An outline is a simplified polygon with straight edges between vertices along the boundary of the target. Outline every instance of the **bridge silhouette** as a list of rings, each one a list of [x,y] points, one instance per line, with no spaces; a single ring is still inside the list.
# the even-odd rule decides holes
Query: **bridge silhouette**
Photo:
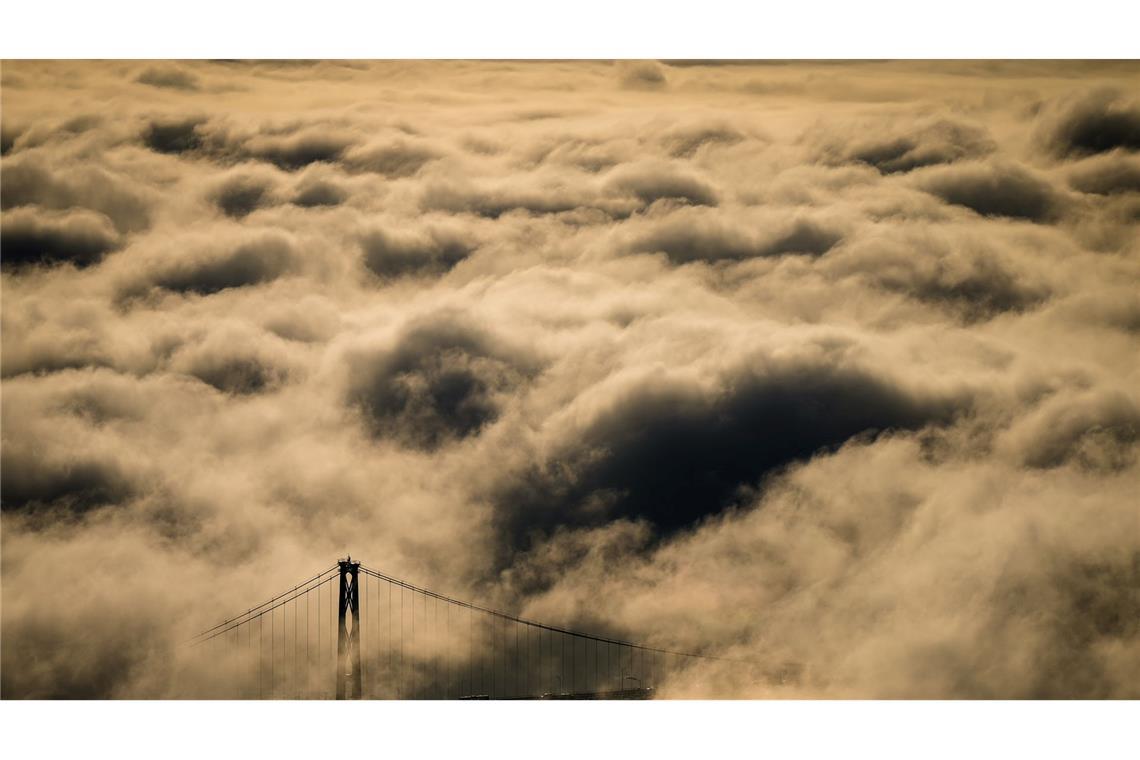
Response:
[[[698,653],[676,651],[542,623],[450,597],[381,573],[348,558],[267,601],[196,635],[186,643],[207,667],[210,697],[226,699],[651,699],[659,693],[661,685],[701,659],[750,664],[744,661]]]

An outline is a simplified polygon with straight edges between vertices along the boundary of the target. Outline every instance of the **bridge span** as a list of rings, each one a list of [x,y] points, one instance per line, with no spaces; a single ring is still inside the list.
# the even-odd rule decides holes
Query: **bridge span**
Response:
[[[751,664],[701,653],[683,652],[547,624],[440,594],[387,575],[348,557],[287,591],[194,636],[187,644],[209,671],[207,691],[211,697],[226,699],[537,699],[554,700],[653,699],[664,684],[700,659]]]

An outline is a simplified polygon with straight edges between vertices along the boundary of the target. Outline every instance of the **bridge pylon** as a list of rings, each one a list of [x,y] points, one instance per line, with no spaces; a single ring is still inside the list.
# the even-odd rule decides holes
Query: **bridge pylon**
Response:
[[[362,677],[360,647],[360,636],[361,622],[359,610],[358,573],[360,562],[353,562],[350,557],[338,561],[339,571],[339,616],[337,654],[337,672],[336,699],[360,699],[362,695]],[[351,614],[352,626],[350,631],[346,620]]]

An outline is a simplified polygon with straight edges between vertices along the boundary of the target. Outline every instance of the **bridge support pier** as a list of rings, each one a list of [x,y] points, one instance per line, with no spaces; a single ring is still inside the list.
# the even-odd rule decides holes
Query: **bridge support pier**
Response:
[[[339,561],[339,616],[337,654],[337,672],[336,699],[360,699],[362,695],[362,677],[360,657],[360,633],[361,623],[359,609],[358,579],[359,562],[354,562],[349,557]],[[351,614],[352,624],[351,631],[347,625],[347,616]]]

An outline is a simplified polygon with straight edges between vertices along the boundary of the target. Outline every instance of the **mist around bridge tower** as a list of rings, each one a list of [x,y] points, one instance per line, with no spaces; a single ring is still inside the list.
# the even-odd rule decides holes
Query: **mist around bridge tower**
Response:
[[[1140,691],[1140,66],[1130,61],[673,62],[645,61],[43,61],[3,62],[0,175],[0,501],[0,696],[4,699],[316,699],[336,697],[341,557],[362,561],[358,629],[363,698],[942,699],[1138,699]]]

